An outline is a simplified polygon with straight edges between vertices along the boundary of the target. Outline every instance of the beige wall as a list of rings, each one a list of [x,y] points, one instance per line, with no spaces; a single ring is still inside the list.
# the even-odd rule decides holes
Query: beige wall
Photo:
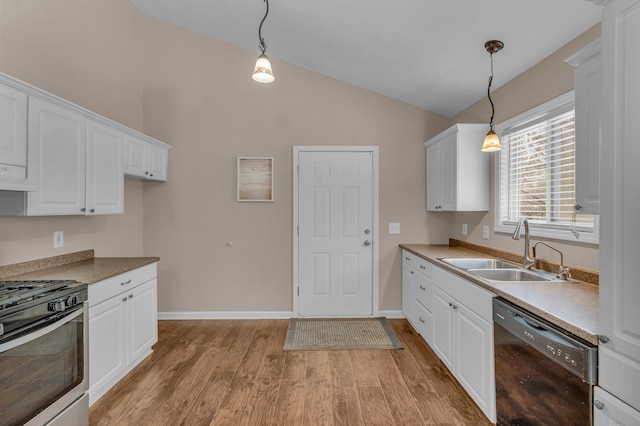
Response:
[[[460,237],[461,222],[470,224],[470,241],[519,251],[520,244],[492,232],[489,242],[480,238],[482,224],[493,226],[493,214],[446,214],[425,212],[424,141],[454,122],[484,122],[488,115],[485,99],[451,120],[275,60],[276,83],[259,86],[248,77],[257,54],[142,16],[127,0],[0,0],[0,70],[175,146],[170,155],[168,183],[125,181],[125,215],[86,217],[0,218],[0,265],[91,248],[100,256],[161,255],[159,285],[159,311],[288,311],[292,309],[292,145],[376,145],[380,147],[380,310],[398,310],[401,304],[399,243],[446,243],[448,236]],[[596,27],[495,93],[498,122],[573,88],[573,70],[561,60],[600,34]],[[275,201],[271,203],[236,203],[235,198],[235,156],[273,156],[275,160]],[[567,262],[592,267],[598,262],[597,248],[558,244],[570,250]],[[52,231],[65,230],[65,248],[52,250]],[[388,222],[401,222],[401,235],[386,233]]]
[[[257,54],[150,18],[145,20],[144,131],[175,146],[170,153],[169,180],[166,184],[146,184],[144,192],[145,253],[160,255],[159,311],[292,311],[292,146],[297,145],[375,145],[380,147],[380,310],[401,309],[401,274],[398,244],[402,242],[447,242],[449,218],[425,213],[424,140],[447,127],[446,118],[281,62],[273,61],[276,81],[268,86],[253,82],[250,76]],[[275,173],[274,203],[236,203],[236,156],[273,156]],[[388,222],[401,222],[402,234],[394,237],[388,234]]]
[[[83,0],[1,0],[0,5],[0,71],[4,72],[135,129],[142,129],[142,95],[141,16],[128,0],[89,1]],[[143,254],[142,195],[142,182],[127,180],[125,186],[125,215],[85,217],[60,217],[0,218],[0,261],[2,265],[93,248],[98,256],[139,256]],[[64,230],[65,246],[59,249],[52,249],[52,232]]]
[[[492,92],[492,98],[496,106],[495,122],[499,123],[571,90],[574,88],[574,67],[565,63],[564,59],[600,36],[600,25],[598,24],[573,40],[527,71]],[[457,213],[452,216],[451,237],[479,244],[492,246],[519,253],[523,252],[523,242],[514,240],[507,234],[494,232],[494,210],[495,193],[493,184],[494,180],[494,159],[496,154],[491,154],[491,211],[487,213]],[[599,260],[598,245],[553,241],[549,243],[564,252],[566,263],[598,270]],[[488,101],[485,97],[455,117],[451,122],[488,122],[491,110]],[[494,70],[496,76],[494,80],[499,80],[499,55],[507,53],[506,47],[504,52],[496,54]],[[491,228],[489,241],[482,238],[482,228],[485,224]],[[462,223],[468,223],[468,237],[462,235]],[[550,254],[550,260],[558,261]]]

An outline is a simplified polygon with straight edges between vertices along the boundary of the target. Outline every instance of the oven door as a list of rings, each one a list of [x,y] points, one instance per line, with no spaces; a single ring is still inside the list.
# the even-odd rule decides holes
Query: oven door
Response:
[[[56,317],[43,323],[14,339],[0,344],[0,421],[0,426],[19,425],[43,425],[84,395],[88,388],[88,304],[86,301],[80,308]]]

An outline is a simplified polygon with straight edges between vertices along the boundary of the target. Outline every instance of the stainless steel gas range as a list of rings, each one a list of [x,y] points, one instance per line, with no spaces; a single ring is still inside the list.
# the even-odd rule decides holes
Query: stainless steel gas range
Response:
[[[0,281],[0,414],[0,426],[19,425],[88,425],[88,315],[87,286],[73,281]]]

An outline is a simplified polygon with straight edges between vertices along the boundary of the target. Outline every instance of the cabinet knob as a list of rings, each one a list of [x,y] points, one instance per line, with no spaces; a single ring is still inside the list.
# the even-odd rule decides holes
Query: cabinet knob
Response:
[[[610,339],[605,335],[600,335],[599,337],[599,341],[604,344],[606,344]]]
[[[146,171],[145,170],[145,175],[148,175],[150,173]]]
[[[133,294],[129,294],[128,298],[131,299],[133,298]]]
[[[151,172],[150,177],[153,177],[153,173],[152,174]]]
[[[371,244],[372,243],[368,240],[365,240],[364,242],[364,246],[370,246]]]
[[[95,209],[91,208],[93,209],[90,209],[90,212],[93,213],[95,212]]]
[[[410,271],[411,274],[414,274],[414,271]]]
[[[453,304],[455,305],[452,306],[454,310],[457,310],[458,306],[457,308],[457,305]]]
[[[451,308],[453,305],[450,301],[448,304]]]
[[[124,302],[126,302],[128,300],[127,297],[125,297],[121,300]]]
[[[578,211],[582,209],[582,206],[579,204],[575,204],[574,206],[574,210]]]
[[[85,212],[87,210],[85,208],[81,208],[80,210],[81,212]]]
[[[598,400],[595,400],[594,403],[594,407],[599,410],[605,409],[604,408],[605,404]]]

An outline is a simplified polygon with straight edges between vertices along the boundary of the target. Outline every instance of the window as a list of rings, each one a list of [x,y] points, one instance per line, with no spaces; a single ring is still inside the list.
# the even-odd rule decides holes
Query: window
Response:
[[[496,231],[501,232],[513,232],[515,225],[520,217],[525,216],[529,219],[531,235],[557,239],[594,243],[598,243],[598,234],[597,217],[592,215],[578,215],[574,214],[575,194],[575,123],[574,92],[570,92],[537,107],[498,125],[497,129],[503,148],[498,157],[497,166],[497,200]]]

